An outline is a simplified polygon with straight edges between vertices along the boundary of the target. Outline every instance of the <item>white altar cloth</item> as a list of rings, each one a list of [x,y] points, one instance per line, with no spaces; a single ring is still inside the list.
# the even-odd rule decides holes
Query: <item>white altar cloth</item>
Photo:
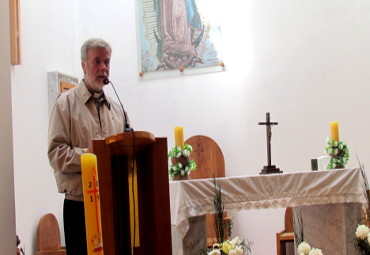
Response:
[[[225,211],[273,208],[284,208],[288,206],[299,206],[314,205],[340,203],[359,203],[366,204],[364,181],[360,169],[342,169],[338,170],[332,170],[276,174],[252,176],[243,176],[215,178],[221,187]],[[214,194],[214,187],[213,178],[204,179],[181,181],[170,181],[170,191],[171,223],[176,229],[180,236],[184,237],[189,228],[188,218],[214,212],[213,204]]]

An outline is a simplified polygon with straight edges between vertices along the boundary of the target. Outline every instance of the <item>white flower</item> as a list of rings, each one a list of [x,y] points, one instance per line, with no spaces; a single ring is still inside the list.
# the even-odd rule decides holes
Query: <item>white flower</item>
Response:
[[[229,255],[243,255],[244,253],[243,249],[239,247],[235,247],[234,249],[229,252]]]
[[[230,242],[234,247],[237,242],[238,244],[239,238],[239,237],[237,236],[231,240]]]
[[[317,248],[313,248],[309,253],[309,255],[323,255],[322,250]]]
[[[184,176],[185,175],[185,171],[183,170],[181,170],[181,175]]]
[[[208,252],[208,255],[221,255],[220,250],[216,249],[214,250],[213,250],[210,252]]]
[[[227,254],[232,255],[237,255],[237,251],[234,249],[232,250]]]
[[[180,158],[182,154],[180,153],[182,152],[178,152],[176,155],[176,158]]]
[[[338,147],[338,141],[334,141],[333,145],[335,146],[333,147]]]
[[[328,137],[327,136],[326,142],[329,146],[330,145],[331,139]]]
[[[180,168],[182,168],[182,164],[180,162],[177,164],[178,168],[182,169]]]
[[[356,237],[362,240],[364,240],[369,234],[369,228],[367,226],[363,225],[358,225],[357,229],[356,230]]]
[[[298,247],[298,252],[299,254],[308,255],[311,249],[311,246],[306,242],[304,241],[300,243]]]
[[[184,150],[183,153],[184,156],[189,157],[191,153],[190,152],[189,150]]]

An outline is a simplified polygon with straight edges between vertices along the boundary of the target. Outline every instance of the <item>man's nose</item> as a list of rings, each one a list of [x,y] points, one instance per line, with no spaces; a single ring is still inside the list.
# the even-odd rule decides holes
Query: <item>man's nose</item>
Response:
[[[107,65],[103,62],[101,62],[99,68],[101,70],[106,70],[108,68]]]

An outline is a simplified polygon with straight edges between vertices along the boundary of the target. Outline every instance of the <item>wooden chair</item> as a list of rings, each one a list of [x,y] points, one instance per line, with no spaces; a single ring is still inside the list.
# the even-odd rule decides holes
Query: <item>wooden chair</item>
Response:
[[[216,142],[212,139],[206,136],[200,135],[196,135],[198,136],[193,136],[187,139],[185,143],[190,145],[193,147],[193,151],[189,158],[193,159],[197,165],[197,169],[190,174],[191,179],[200,179],[218,177],[225,177],[225,163],[223,154],[220,148]],[[213,244],[217,242],[216,235],[214,228],[214,214],[206,214],[207,236],[207,243],[208,247],[212,247]],[[224,216],[224,223],[230,222],[231,220],[229,217],[228,219],[225,211]]]
[[[42,216],[40,220],[37,228],[36,247],[36,251],[35,255],[66,255],[66,251],[64,247],[61,247],[61,240],[58,222],[56,218],[51,212]]]
[[[285,228],[282,232],[276,233],[277,251],[277,255],[285,255],[286,253],[286,244],[290,242],[294,243],[294,239],[293,220],[293,216],[292,209],[291,207],[287,207],[285,211],[285,220],[284,218],[285,224]]]

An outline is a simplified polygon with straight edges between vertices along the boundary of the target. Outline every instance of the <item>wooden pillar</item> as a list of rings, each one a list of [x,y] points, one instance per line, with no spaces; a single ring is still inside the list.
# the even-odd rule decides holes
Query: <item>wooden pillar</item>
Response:
[[[20,36],[20,0],[9,0],[10,14],[10,47],[11,57],[10,61],[12,65],[20,65],[21,63],[21,57]]]

